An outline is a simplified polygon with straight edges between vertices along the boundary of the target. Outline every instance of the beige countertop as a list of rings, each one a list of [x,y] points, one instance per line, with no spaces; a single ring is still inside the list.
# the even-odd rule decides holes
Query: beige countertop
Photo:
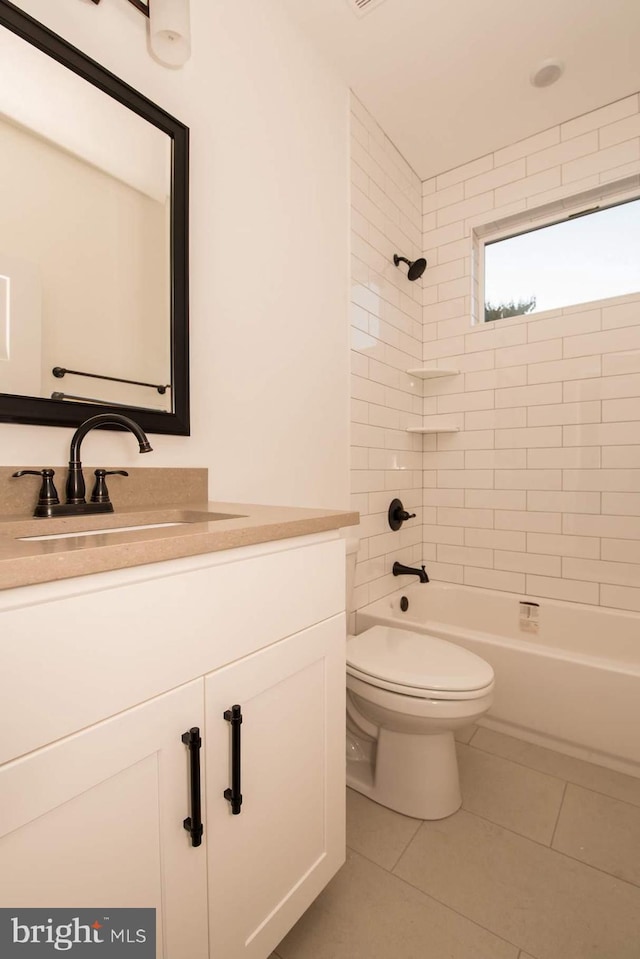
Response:
[[[49,519],[36,519],[30,516],[0,515],[0,589],[13,588],[251,545],[332,530],[359,523],[359,515],[355,512],[212,502],[195,502],[158,506],[148,509],[137,507],[118,509],[114,513]],[[110,532],[115,528],[136,526],[150,523],[177,523],[181,525]],[[91,530],[91,535],[57,538],[62,534],[77,533]],[[55,538],[37,540],[21,537],[50,536]]]

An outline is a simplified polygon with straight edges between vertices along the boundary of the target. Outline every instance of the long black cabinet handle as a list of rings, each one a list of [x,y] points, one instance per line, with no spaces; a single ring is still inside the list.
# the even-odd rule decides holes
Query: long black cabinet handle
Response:
[[[231,787],[224,790],[223,796],[231,805],[232,815],[240,814],[242,805],[241,782],[241,726],[243,719],[240,705],[235,705],[223,712],[223,718],[231,724],[231,769],[232,783]]]
[[[202,743],[199,727],[193,727],[182,735],[181,740],[189,748],[190,762],[191,812],[191,816],[184,819],[183,824],[184,828],[190,833],[192,846],[196,847],[201,845],[203,833],[203,825],[201,817],[200,751]]]

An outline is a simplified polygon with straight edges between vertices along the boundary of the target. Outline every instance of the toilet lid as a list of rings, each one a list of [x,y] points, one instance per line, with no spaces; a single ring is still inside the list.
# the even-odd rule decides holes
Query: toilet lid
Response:
[[[366,676],[403,686],[426,690],[460,692],[482,689],[492,684],[494,677],[493,668],[481,658],[462,647],[428,634],[421,634],[401,629],[377,625],[358,635],[349,637],[347,641],[347,666]]]

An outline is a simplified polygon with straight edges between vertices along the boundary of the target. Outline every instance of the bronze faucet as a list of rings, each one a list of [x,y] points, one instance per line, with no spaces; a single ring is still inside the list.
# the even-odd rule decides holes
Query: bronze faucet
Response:
[[[96,480],[90,503],[86,503],[85,494],[86,490],[80,457],[80,450],[83,439],[92,429],[103,426],[118,426],[133,433],[138,440],[141,453],[150,452],[152,448],[145,433],[135,421],[123,415],[115,413],[103,413],[90,418],[81,424],[73,435],[70,446],[69,468],[66,485],[66,503],[61,505],[53,481],[54,471],[49,468],[41,470],[20,470],[13,474],[14,478],[29,474],[43,476],[38,502],[34,512],[35,517],[50,517],[113,512],[113,506],[110,501],[106,487],[105,476],[114,473],[129,475],[124,471],[109,471],[101,469],[95,471]]]

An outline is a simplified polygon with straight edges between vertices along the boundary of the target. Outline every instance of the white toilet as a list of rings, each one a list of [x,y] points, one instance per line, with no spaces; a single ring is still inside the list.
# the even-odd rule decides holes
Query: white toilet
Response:
[[[377,625],[356,636],[347,636],[347,784],[377,802],[405,815],[421,819],[440,819],[452,814],[461,806],[461,798],[454,735],[454,729],[473,723],[491,707],[495,677],[492,667],[478,656],[461,647],[435,637],[398,628]],[[352,544],[348,545],[347,566],[356,567]]]

